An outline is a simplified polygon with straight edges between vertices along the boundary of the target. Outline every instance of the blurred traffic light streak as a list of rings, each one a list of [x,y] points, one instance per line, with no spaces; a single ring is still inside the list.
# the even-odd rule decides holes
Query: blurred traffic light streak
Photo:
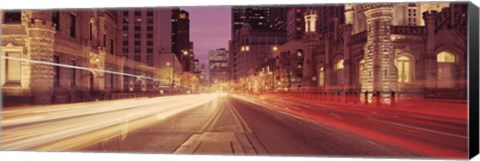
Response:
[[[416,152],[422,155],[433,157],[452,158],[467,157],[467,132],[466,105],[461,103],[453,103],[437,102],[437,105],[428,107],[418,103],[419,110],[414,107],[407,108],[403,107],[396,108],[374,107],[369,107],[358,104],[347,103],[343,101],[333,104],[322,100],[303,97],[294,97],[283,95],[267,94],[259,96],[250,94],[236,94],[234,96],[243,100],[263,107],[282,112],[289,115],[305,120],[332,127],[362,136]],[[454,112],[446,112],[445,107],[458,110]],[[434,110],[442,110],[437,112]]]

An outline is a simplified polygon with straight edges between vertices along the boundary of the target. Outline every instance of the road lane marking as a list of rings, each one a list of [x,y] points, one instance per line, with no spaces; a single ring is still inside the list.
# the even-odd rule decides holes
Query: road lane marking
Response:
[[[225,109],[223,104],[220,104],[219,107],[219,109],[214,118],[210,123],[209,121],[208,130],[208,131],[212,131],[212,130],[219,119],[221,115]],[[201,132],[203,133],[205,129],[204,128]]]
[[[214,102],[219,100],[213,100],[215,101],[211,103],[213,104],[209,106],[213,106],[215,109],[216,107],[216,109],[213,114],[205,123],[199,131],[199,133],[200,133],[204,132],[207,127],[211,124],[212,120],[216,118],[220,111],[221,110],[219,106],[218,107],[218,102]]]
[[[248,133],[252,134],[253,132],[246,122],[235,108],[231,102],[226,101],[226,103],[227,103],[234,114],[234,117],[236,114],[236,118],[240,119],[239,120],[243,125],[244,126],[240,126],[246,129]]]
[[[237,114],[232,110],[234,110],[232,106],[229,104],[225,102],[226,108],[227,106],[230,110],[230,111],[234,118],[236,123],[237,123],[238,128],[240,128],[241,133],[245,133],[245,131],[244,127],[243,127],[241,122],[239,118],[239,116],[237,116]]]
[[[469,139],[465,136],[454,134],[444,132],[433,130],[417,127],[403,124],[394,122],[387,121],[383,120],[379,120],[374,118],[366,118],[366,119],[383,123],[399,126],[413,129],[423,131],[429,132],[442,135],[454,137],[464,139]]]

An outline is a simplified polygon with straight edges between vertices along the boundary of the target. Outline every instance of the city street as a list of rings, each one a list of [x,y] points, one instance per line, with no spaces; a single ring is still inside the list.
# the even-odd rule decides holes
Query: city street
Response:
[[[129,152],[150,153],[261,155],[306,155],[400,157],[463,157],[466,146],[466,122],[460,122],[455,120],[423,118],[416,116],[398,114],[394,116],[390,113],[382,112],[373,115],[366,111],[352,110],[348,111],[333,107],[328,108],[312,107],[304,104],[261,98],[219,93],[209,94],[174,96],[151,98],[143,98],[36,107],[20,108],[3,111],[2,130],[2,149],[7,150],[27,149],[45,151]]]

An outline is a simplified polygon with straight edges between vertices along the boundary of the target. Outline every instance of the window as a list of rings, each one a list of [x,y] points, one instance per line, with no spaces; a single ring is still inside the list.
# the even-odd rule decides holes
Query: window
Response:
[[[137,39],[141,38],[141,34],[139,33],[135,33],[134,36],[135,39]]]
[[[55,25],[56,23],[55,27],[58,32],[60,28],[60,21],[59,23],[60,17],[60,12],[58,11],[56,11],[52,13],[52,21]]]
[[[76,68],[70,68],[72,69],[71,74],[72,74],[71,81],[71,85],[72,87],[76,86]],[[76,66],[76,61],[74,60],[72,60],[71,63],[72,66]]]
[[[321,67],[319,71],[319,77],[318,75],[319,81],[319,86],[325,86],[325,72],[323,67]]]
[[[115,76],[114,78],[115,75],[111,73],[110,74],[110,88],[113,89],[114,89],[114,80]]]
[[[141,16],[141,11],[134,11],[134,15],[137,16]]]
[[[410,83],[412,82],[413,74],[413,62],[410,56],[401,56],[397,58],[397,66],[398,82],[401,83]]]
[[[153,38],[153,34],[147,34],[147,38]]]
[[[76,16],[72,14],[70,16],[70,35],[72,38],[76,38]]]
[[[141,61],[141,56],[139,55],[135,55],[134,58],[135,61]]]
[[[147,31],[153,31],[153,26],[147,26]]]
[[[438,88],[454,88],[455,86],[455,81],[454,83],[455,78],[454,75],[455,75],[454,71],[456,59],[454,54],[451,53],[446,51],[444,51],[437,54],[437,81]]]
[[[128,31],[128,25],[124,25],[123,27],[123,31]]]
[[[115,47],[114,43],[114,39],[112,39],[114,38],[110,39],[110,53],[113,54],[114,54],[114,47]]]
[[[7,24],[17,24],[21,23],[21,11],[6,11],[4,15],[4,23]]]
[[[17,60],[5,59],[6,69],[6,83],[11,84],[20,84],[21,80],[21,75],[22,71],[21,66],[21,61]],[[6,56],[10,58],[21,58],[21,53],[16,52],[12,52],[10,53],[6,53]]]
[[[147,16],[153,16],[153,11],[147,11]]]
[[[334,70],[335,68],[336,81],[337,85],[343,85],[343,73],[344,65],[344,61],[345,60],[341,59],[339,60],[335,63]]]
[[[362,80],[363,72],[365,69],[365,61],[366,60],[362,59],[359,61],[359,65],[358,80],[359,84],[362,84]]]
[[[107,45],[107,34],[104,34],[103,37],[103,46],[106,47]]]
[[[141,29],[141,27],[139,26],[135,26],[134,29],[134,31],[140,31]]]
[[[141,53],[141,49],[139,48],[135,48],[134,50],[135,54],[140,54]]]
[[[148,18],[147,20],[147,24],[153,24],[153,20],[154,22],[153,18]]]
[[[153,48],[147,48],[147,54],[152,54],[153,52]]]
[[[124,11],[123,14],[123,16],[128,16],[129,14],[129,12],[128,11]]]
[[[128,54],[128,48],[123,48],[122,51],[123,54]]]
[[[140,46],[141,44],[141,42],[139,41],[135,41],[134,44],[136,46]]]
[[[60,85],[60,65],[59,67],[60,61],[60,57],[58,55],[54,55],[54,64],[55,62],[54,69],[54,86],[57,87]]]
[[[92,40],[93,38],[93,24],[91,21],[89,24],[89,40]]]
[[[153,46],[153,41],[147,41],[147,45],[149,46]]]
[[[123,43],[124,46],[128,46],[129,44],[128,40],[124,40]]]

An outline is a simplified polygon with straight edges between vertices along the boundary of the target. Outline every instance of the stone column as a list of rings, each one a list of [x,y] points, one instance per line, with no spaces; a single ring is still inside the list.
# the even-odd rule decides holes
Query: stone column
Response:
[[[346,91],[351,90],[352,80],[352,74],[351,70],[352,66],[351,67],[352,63],[351,57],[349,44],[350,42],[350,38],[352,30],[352,25],[348,24],[343,26],[343,44],[344,64],[344,70],[343,68],[344,76],[344,91]]]
[[[35,61],[48,62],[53,62],[53,47],[55,39],[55,29],[54,25],[49,21],[44,21],[40,19],[34,19],[29,22],[27,29],[28,38],[27,42],[28,52],[30,56],[31,60]],[[50,65],[35,63],[31,63],[31,72],[30,83],[30,90],[33,97],[33,104],[46,104],[51,103],[53,91],[54,91],[54,66]]]
[[[366,70],[364,70],[362,81],[362,91],[367,91],[371,92],[373,91],[388,92],[397,90],[397,71],[394,65],[395,56],[393,50],[393,45],[391,41],[391,33],[390,29],[392,24],[393,14],[393,4],[370,4],[364,5],[367,24],[367,41],[364,47],[365,54],[364,57]]]
[[[304,41],[304,46],[305,52],[304,50],[303,72],[302,77],[303,75],[303,86],[317,86],[316,82],[317,82],[318,79],[316,75],[315,62],[314,56],[315,50],[315,48],[318,43],[317,38],[318,38],[316,33],[315,32],[307,33],[307,34]],[[312,78],[315,77],[315,79]]]
[[[325,60],[324,66],[325,78],[325,82],[324,82],[326,87],[328,87],[330,86],[332,81],[331,74],[331,69],[332,71],[330,60],[330,37],[327,33],[324,38],[325,38],[325,56],[324,60]]]
[[[425,21],[427,36],[425,52],[423,55],[424,64],[424,83],[425,81],[424,86],[426,88],[436,88],[437,70],[437,66],[435,50],[435,20],[437,13],[436,11],[431,11],[429,12],[425,12],[423,13],[423,17]]]

